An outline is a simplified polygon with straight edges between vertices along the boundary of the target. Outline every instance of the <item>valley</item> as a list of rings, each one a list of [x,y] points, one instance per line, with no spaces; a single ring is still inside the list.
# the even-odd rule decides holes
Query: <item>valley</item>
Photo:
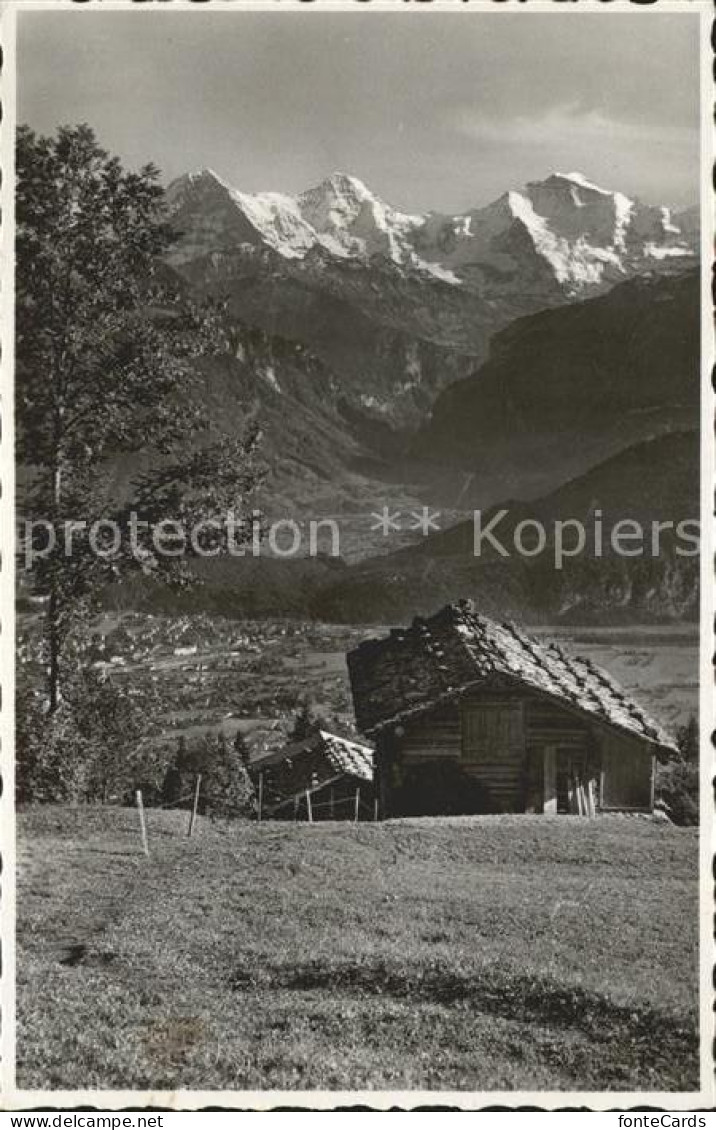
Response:
[[[212,438],[258,428],[264,476],[252,501],[269,521],[335,521],[341,533],[337,557],[327,536],[315,555],[198,559],[190,565],[196,583],[177,592],[138,573],[103,595],[113,648],[126,631],[129,651],[94,660],[116,680],[148,686],[157,699],[158,732],[167,739],[217,728],[246,730],[256,748],[283,738],[300,699],[310,697],[323,712],[351,724],[343,654],[375,624],[400,625],[458,598],[473,598],[486,615],[556,632],[615,631],[605,658],[674,725],[694,706],[693,632],[698,613],[698,558],[682,555],[675,535],[666,535],[657,555],[580,554],[555,569],[551,534],[541,555],[474,554],[473,511],[507,513],[501,536],[512,536],[518,523],[590,522],[596,512],[609,524],[625,517],[649,525],[695,521],[699,511],[699,294],[694,216],[628,200],[574,176],[552,176],[459,217],[407,216],[384,204],[354,177],[336,176],[298,198],[242,194],[206,171],[180,179],[167,190],[169,215],[179,234],[164,268],[192,299],[217,301],[223,313],[223,342],[192,365],[192,393],[205,406]],[[156,451],[114,461],[109,490],[131,500],[136,475],[154,466]],[[673,659],[670,642],[647,647],[648,662],[628,661],[644,630],[679,641],[673,689],[663,674]],[[383,510],[405,518],[387,537],[376,520]],[[440,522],[421,532],[415,519],[434,508]],[[172,642],[196,648],[196,657],[174,655]]]
[[[394,623],[358,626],[279,619],[235,621],[207,615],[161,616],[127,612],[108,614],[95,623],[86,661],[132,695],[146,696],[152,704],[153,740],[165,746],[167,759],[174,753],[180,736],[190,739],[221,730],[230,738],[241,729],[254,756],[284,744],[301,701],[307,700],[322,717],[350,733],[355,730],[345,653],[372,636],[385,634]],[[539,638],[556,640],[573,652],[602,665],[673,733],[698,711],[698,634],[696,626],[675,625],[612,627],[545,625],[530,629]],[[29,683],[40,677],[38,616],[21,617],[19,658],[21,683]]]
[[[218,432],[259,422],[267,473],[260,503],[278,516],[331,515],[375,511],[381,498],[396,507],[429,504],[463,512],[511,497],[534,498],[639,441],[698,425],[698,297],[696,212],[641,203],[595,185],[579,174],[556,174],[505,193],[493,203],[458,216],[405,214],[381,200],[358,178],[338,173],[296,197],[274,192],[244,194],[207,169],[180,178],[167,188],[169,218],[179,234],[167,264],[191,295],[220,303],[227,321],[231,349],[201,366],[200,383]]]

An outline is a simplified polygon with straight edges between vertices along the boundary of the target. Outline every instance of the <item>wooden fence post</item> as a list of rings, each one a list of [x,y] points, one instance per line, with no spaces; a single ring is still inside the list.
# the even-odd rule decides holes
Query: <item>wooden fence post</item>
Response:
[[[580,791],[581,795],[583,816],[588,817],[590,816],[589,802],[588,801],[587,792],[584,785],[580,783]]]
[[[307,806],[308,821],[312,823],[313,819],[311,797],[308,787],[305,791],[306,802]]]
[[[258,813],[257,817],[259,823],[262,821],[263,795],[263,772],[260,771],[258,785]]]
[[[555,750],[555,746],[544,746],[544,773],[543,784],[544,794],[543,812],[546,814],[557,814],[556,767],[555,763],[556,759]]]
[[[203,775],[199,774],[196,781],[192,809],[187,833],[188,837],[192,837],[198,809],[199,798],[202,776]]]
[[[360,786],[356,790],[355,799],[354,822],[358,822],[359,818],[360,794]]]
[[[143,851],[145,855],[149,856],[149,851],[145,816],[141,789],[136,791],[135,798],[139,816],[142,844]]]
[[[373,814],[373,818],[376,823],[378,821],[379,809],[379,805],[377,795],[374,799],[373,810],[374,810]]]

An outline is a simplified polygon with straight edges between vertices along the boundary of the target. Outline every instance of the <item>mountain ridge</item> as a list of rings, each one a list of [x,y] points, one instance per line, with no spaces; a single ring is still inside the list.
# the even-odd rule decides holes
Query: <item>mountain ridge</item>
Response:
[[[315,248],[336,257],[369,260],[375,254],[408,269],[429,274],[451,286],[471,285],[470,273],[481,261],[484,268],[492,251],[495,269],[500,250],[488,245],[516,225],[528,234],[536,254],[544,261],[566,293],[575,295],[639,269],[638,257],[648,261],[647,268],[657,268],[666,260],[686,261],[696,254],[689,208],[680,214],[665,205],[653,206],[596,185],[579,173],[552,173],[546,178],[506,192],[490,204],[453,215],[436,211],[419,214],[405,213],[386,203],[354,175],[336,171],[317,185],[295,195],[278,192],[246,193],[234,187],[209,168],[175,179],[166,190],[170,209],[178,210],[204,197],[234,206],[235,233],[243,228],[243,242],[267,246],[286,259],[303,259]],[[185,252],[179,250],[176,262],[182,261]]]
[[[300,194],[240,192],[209,170],[180,177],[167,188],[168,215],[178,234],[168,262],[200,294],[221,298],[231,316],[258,329],[300,342],[336,374],[350,411],[398,429],[414,429],[424,424],[438,395],[448,385],[474,372],[486,358],[492,336],[518,317],[601,294],[631,277],[670,274],[693,262],[697,249],[696,227],[680,213],[640,203],[595,186],[580,176],[559,174],[506,193],[487,206],[452,216],[437,212],[414,216],[387,205],[357,178],[340,172]]]
[[[411,445],[415,456],[432,463],[435,475],[439,466],[500,479],[491,489],[492,498],[523,491],[530,475],[536,490],[546,490],[625,447],[661,434],[699,425],[700,278],[697,270],[659,278],[637,278],[621,283],[605,294],[520,318],[493,336],[488,359],[469,376],[453,383],[437,397],[429,419]]]
[[[699,558],[684,552],[693,546],[673,533],[680,522],[699,519],[699,435],[697,430],[684,430],[637,443],[531,502],[506,499],[482,514],[482,529],[504,512],[493,528],[496,540],[509,552],[506,559],[486,539],[476,556],[474,520],[464,521],[384,557],[367,559],[324,580],[314,602],[321,618],[341,620],[404,620],[416,614],[427,615],[458,594],[476,599],[490,613],[520,616],[534,623],[572,622],[577,623],[683,621],[698,618]],[[580,521],[587,535],[583,553],[565,559],[559,569],[554,566],[554,523]],[[642,524],[645,552],[637,557],[614,553],[608,533],[623,517]],[[547,534],[544,551],[536,555],[520,555],[514,537],[517,524],[538,521]],[[589,534],[597,510],[604,533],[604,555],[596,555]],[[664,523],[657,553],[653,553],[653,523]]]
[[[510,553],[505,559],[494,549],[474,556],[474,521],[466,520],[391,553],[350,564],[323,555],[287,560],[243,558],[199,561],[195,568],[203,584],[181,595],[167,593],[160,585],[142,584],[130,596],[146,609],[181,612],[202,610],[228,616],[294,616],[340,623],[398,623],[417,615],[428,615],[459,595],[475,599],[489,616],[514,616],[530,624],[670,623],[698,620],[699,558],[678,553],[673,529],[661,534],[659,556],[650,554],[652,522],[696,520],[699,508],[699,438],[697,430],[686,430],[636,444],[532,502],[506,499],[483,513],[483,529],[501,509],[508,513],[494,533]],[[554,568],[554,521],[583,520],[587,529],[597,507],[602,510],[606,552],[597,558],[588,545],[581,555],[565,559],[563,569]],[[619,556],[609,547],[609,529],[624,517],[636,518],[644,525],[646,552],[641,556]],[[544,553],[528,557],[518,554],[512,541],[516,524],[525,521],[540,521],[548,532]]]

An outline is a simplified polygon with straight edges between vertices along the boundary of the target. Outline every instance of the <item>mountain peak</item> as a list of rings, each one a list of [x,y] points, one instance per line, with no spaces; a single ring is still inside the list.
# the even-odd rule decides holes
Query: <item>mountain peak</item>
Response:
[[[226,183],[211,167],[203,166],[198,169],[189,172],[187,175],[190,181],[207,180],[212,180],[217,181],[222,184]]]
[[[648,206],[595,184],[579,171],[551,173],[505,194],[493,203],[460,216],[412,215],[397,210],[372,192],[358,176],[335,169],[318,184],[297,195],[274,191],[246,192],[234,188],[206,166],[185,175],[169,187],[168,196],[175,213],[186,212],[198,234],[190,253],[234,244],[268,248],[289,260],[309,259],[309,268],[321,269],[330,261],[383,259],[414,274],[427,275],[453,286],[496,285],[492,270],[492,256],[507,254],[501,242],[515,232],[516,245],[508,251],[514,272],[503,277],[508,290],[518,286],[527,266],[542,277],[546,266],[552,282],[567,297],[594,292],[632,274],[687,265],[696,253],[698,238],[695,221],[673,216],[668,208]]]
[[[194,195],[197,191],[215,191],[219,188],[225,192],[231,192],[231,186],[225,181],[212,169],[208,167],[203,167],[187,173],[173,180],[167,187],[167,197],[170,203],[175,203],[188,195]]]
[[[327,179],[328,183],[335,187],[348,188],[364,193],[370,193],[363,181],[353,175],[337,170],[332,173]]]
[[[227,182],[208,166],[205,166],[188,172],[177,178],[171,183],[170,187],[177,185],[195,185],[216,183],[225,188],[230,188]]]
[[[602,188],[591,181],[580,172],[576,171],[568,173],[554,172],[549,179],[554,178],[567,181],[582,188],[602,195],[609,196],[613,195],[612,191]]]
[[[375,199],[374,195],[359,178],[341,171],[334,171],[317,185],[306,190],[300,195],[299,199],[308,201],[329,197],[335,200],[348,200],[356,202],[371,201]]]

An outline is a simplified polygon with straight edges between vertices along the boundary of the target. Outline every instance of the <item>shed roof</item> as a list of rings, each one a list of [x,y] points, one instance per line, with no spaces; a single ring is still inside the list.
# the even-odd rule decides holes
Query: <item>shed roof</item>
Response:
[[[428,619],[416,618],[408,629],[393,629],[387,637],[368,640],[347,655],[358,728],[369,735],[385,727],[428,710],[473,689],[505,682],[517,684],[547,697],[600,722],[671,750],[675,749],[674,741],[606,671],[584,658],[571,655],[555,643],[546,644],[527,635],[510,622],[497,623],[479,614],[471,600],[450,604]]]
[[[279,807],[286,800],[345,776],[373,783],[373,750],[365,744],[347,739],[320,728],[303,740],[286,745],[280,749],[250,762],[249,772],[253,780],[257,780],[260,772],[264,771],[267,779],[267,799],[270,806]]]

